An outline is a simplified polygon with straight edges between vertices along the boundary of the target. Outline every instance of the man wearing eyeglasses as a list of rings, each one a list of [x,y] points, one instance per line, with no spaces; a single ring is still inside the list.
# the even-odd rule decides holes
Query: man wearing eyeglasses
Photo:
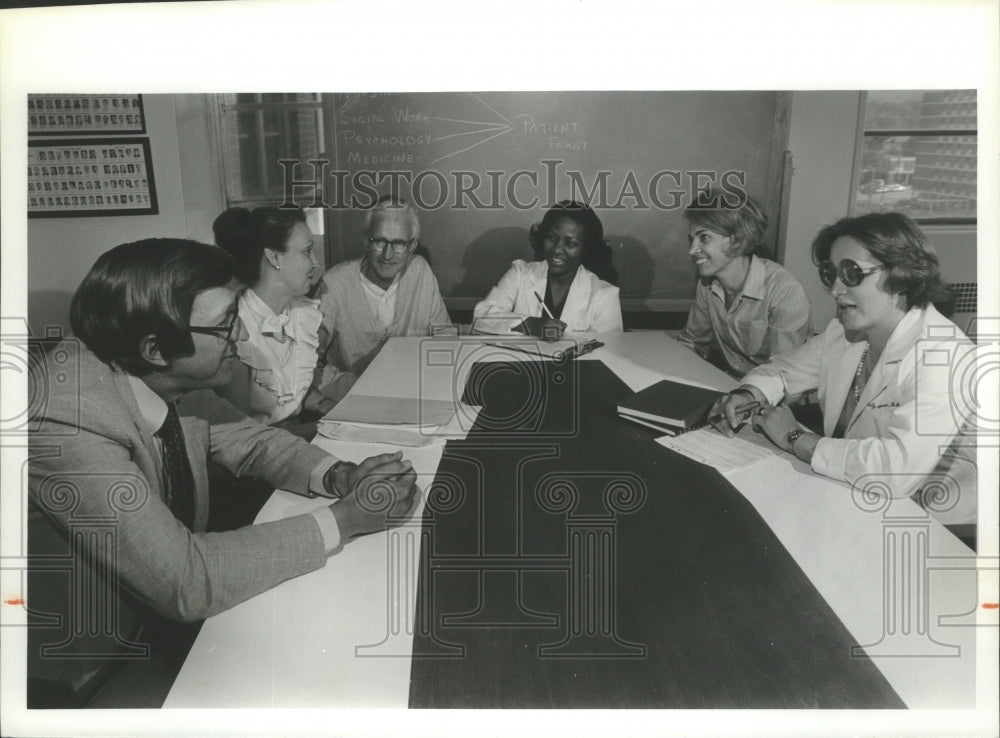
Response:
[[[372,457],[359,464],[339,461],[287,432],[255,422],[211,391],[229,380],[235,355],[234,342],[244,330],[235,312],[238,292],[228,254],[215,247],[178,239],[152,239],[119,246],[101,256],[80,285],[70,307],[74,338],[57,345],[34,377],[47,386],[36,386],[29,470],[29,601],[28,707],[150,707],[162,704],[192,636],[176,623],[194,623],[229,608],[285,580],[324,566],[328,556],[354,537],[386,528],[388,517],[405,518],[415,502],[415,472],[397,453]],[[303,495],[340,498],[338,502],[282,521],[220,533],[207,533],[209,459],[238,476],[250,476]]]
[[[319,294],[328,343],[327,364],[319,390],[334,400],[341,399],[390,337],[429,335],[432,327],[451,325],[436,279],[426,260],[414,253],[419,245],[420,225],[417,212],[409,202],[386,195],[365,213],[363,223],[364,257],[336,265],[323,276]]]

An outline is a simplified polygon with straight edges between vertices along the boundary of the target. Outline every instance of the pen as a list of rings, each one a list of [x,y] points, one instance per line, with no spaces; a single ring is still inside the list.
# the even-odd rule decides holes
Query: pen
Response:
[[[750,413],[765,403],[754,401],[740,406],[735,411],[737,416],[747,413]],[[706,423],[713,426],[725,417],[725,413],[719,413],[710,417],[706,421]]]
[[[545,304],[543,299],[536,290],[533,293],[538,300],[545,314],[549,319],[554,320],[554,317],[549,310]]]

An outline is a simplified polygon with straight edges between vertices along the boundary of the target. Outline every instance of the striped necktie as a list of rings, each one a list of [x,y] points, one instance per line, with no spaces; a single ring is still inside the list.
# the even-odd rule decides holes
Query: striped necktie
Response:
[[[194,478],[186,455],[183,432],[176,409],[175,403],[169,403],[167,416],[163,424],[156,434],[163,442],[163,464],[165,472],[167,505],[176,518],[192,531],[194,523]]]

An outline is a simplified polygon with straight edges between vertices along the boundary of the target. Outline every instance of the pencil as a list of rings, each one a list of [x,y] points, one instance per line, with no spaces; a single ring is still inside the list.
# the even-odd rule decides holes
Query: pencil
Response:
[[[538,300],[544,312],[548,318],[554,320],[554,317],[549,310],[545,304],[543,299],[536,290],[533,293]]]

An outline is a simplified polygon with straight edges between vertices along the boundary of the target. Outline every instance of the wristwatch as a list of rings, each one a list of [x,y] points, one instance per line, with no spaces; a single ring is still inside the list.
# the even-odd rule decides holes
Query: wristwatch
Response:
[[[353,467],[358,466],[352,462],[342,460],[338,460],[329,468],[324,476],[324,488],[337,498],[342,498],[346,492],[340,489],[337,483],[337,474],[340,469],[344,467]],[[326,483],[328,478],[329,484]]]
[[[802,428],[793,428],[786,436],[786,441],[788,444],[790,449],[794,454],[794,444],[796,440],[806,433]]]

